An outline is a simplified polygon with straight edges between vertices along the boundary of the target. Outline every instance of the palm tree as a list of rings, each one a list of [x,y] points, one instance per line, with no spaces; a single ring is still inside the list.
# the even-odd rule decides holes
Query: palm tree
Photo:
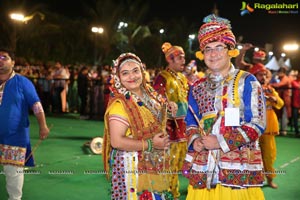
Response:
[[[122,52],[129,51],[136,52],[135,46],[140,43],[142,39],[147,37],[151,35],[149,28],[146,26],[138,25],[143,19],[148,8],[148,5],[141,0],[136,1],[132,0],[117,2],[109,0],[94,0],[96,1],[89,2],[83,1],[85,5],[84,8],[85,12],[89,17],[90,20],[95,24],[100,24],[104,29],[104,33],[101,38],[100,43],[98,43],[101,53],[99,56],[100,63],[104,61],[105,62],[109,62],[117,56]],[[122,21],[128,24],[128,26],[122,29],[118,29],[118,24]]]
[[[1,21],[0,22],[1,43],[6,43],[10,40],[16,39],[17,44],[17,55],[23,57],[31,62],[41,60],[45,62],[50,60],[54,61],[59,60],[66,63],[93,63],[94,59],[94,49],[97,48],[97,59],[99,64],[110,64],[121,52],[130,51],[140,56],[145,63],[151,68],[160,64],[162,55],[161,46],[164,41],[168,41],[174,44],[182,46],[187,49],[188,45],[187,41],[189,27],[184,19],[175,19],[163,24],[161,21],[155,20],[147,24],[144,23],[146,15],[149,10],[149,3],[142,0],[124,0],[120,1],[112,0],[101,0],[77,1],[81,6],[82,11],[78,17],[71,19],[61,14],[50,12],[46,4],[41,3],[34,6],[26,4],[29,1],[5,0],[0,2],[0,9],[5,9],[7,12],[0,12]],[[14,8],[22,8],[27,10],[29,14],[36,13],[43,13],[45,17],[43,20],[39,17],[34,17],[26,24],[22,23],[16,24],[17,31],[16,37],[14,37],[12,22],[8,17],[8,12]],[[101,35],[95,35],[91,30],[91,26],[102,26],[105,32]],[[129,25],[118,30],[118,26],[121,21],[125,22]],[[163,27],[166,31],[166,35],[161,35],[158,30]],[[95,43],[95,37],[99,40]]]

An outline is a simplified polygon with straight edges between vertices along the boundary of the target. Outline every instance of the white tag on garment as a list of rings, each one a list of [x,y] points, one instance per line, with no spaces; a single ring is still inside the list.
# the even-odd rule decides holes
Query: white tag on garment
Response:
[[[240,126],[240,117],[239,108],[225,108],[225,126]]]

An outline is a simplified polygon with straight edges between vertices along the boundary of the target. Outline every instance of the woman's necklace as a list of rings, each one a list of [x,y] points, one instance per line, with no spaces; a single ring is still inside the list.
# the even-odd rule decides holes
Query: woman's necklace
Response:
[[[136,101],[139,106],[144,106],[149,109],[152,114],[158,119],[160,119],[161,115],[160,110],[158,108],[158,104],[155,99],[152,99],[150,95],[148,95],[146,91],[143,88],[142,93],[143,93],[142,97],[135,94],[134,94]]]

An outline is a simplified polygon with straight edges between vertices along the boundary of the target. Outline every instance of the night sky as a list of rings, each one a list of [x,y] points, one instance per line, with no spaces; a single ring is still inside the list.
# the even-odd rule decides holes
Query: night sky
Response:
[[[167,0],[144,0],[145,3],[149,3],[150,6],[149,11],[145,20],[151,20],[156,18],[167,21],[171,18],[175,18],[186,17],[188,22],[195,24],[197,30],[201,26],[203,17],[204,17],[211,13],[212,9],[216,5],[220,16],[223,17],[228,18],[231,22],[233,30],[236,36],[243,36],[243,42],[251,42],[260,46],[266,43],[274,43],[276,46],[287,41],[291,41],[295,40],[300,41],[300,24],[299,26],[300,19],[299,8],[295,10],[299,13],[297,14],[270,14],[265,10],[259,10],[257,9],[252,13],[241,16],[242,0],[235,1],[217,0],[202,1],[198,0],[185,0],[179,2]],[[80,10],[82,6],[78,0],[74,0],[70,1],[66,0],[40,0],[37,2],[46,2],[53,11],[59,12],[72,17],[80,16],[82,13]],[[264,2],[279,3],[283,2],[291,4],[297,0],[287,0],[257,1],[249,0],[245,2],[253,6],[256,1],[262,3]],[[34,0],[26,0],[32,2]]]
[[[205,1],[195,0],[174,1],[166,0],[144,0],[145,4],[149,4],[149,11],[145,18],[145,23],[154,19],[160,19],[166,22],[171,19],[185,17],[187,21],[194,25],[196,32],[202,24],[203,17],[204,17],[211,13],[215,4],[218,10],[219,16],[230,19],[233,31],[237,38],[243,38],[242,43],[250,42],[263,48],[265,43],[269,43],[273,44],[274,51],[280,53],[282,49],[283,44],[287,42],[296,42],[300,43],[300,18],[299,9],[294,9],[295,13],[282,14],[278,13],[274,14],[270,14],[267,10],[261,9],[254,9],[254,12],[241,16],[242,0],[233,1],[229,0],[209,0]],[[33,5],[36,3],[42,3],[47,5],[48,9],[54,12],[62,13],[66,16],[70,16],[70,18],[79,17],[85,17],[81,10],[82,6],[79,0],[25,0],[28,4]],[[254,7],[254,3],[268,3],[277,4],[282,3],[291,4],[296,3],[300,4],[300,2],[296,0],[274,0],[270,1],[254,0],[248,0],[244,3],[249,3],[250,7]],[[112,1],[129,2],[125,0],[110,0]],[[89,2],[94,0],[85,0]]]

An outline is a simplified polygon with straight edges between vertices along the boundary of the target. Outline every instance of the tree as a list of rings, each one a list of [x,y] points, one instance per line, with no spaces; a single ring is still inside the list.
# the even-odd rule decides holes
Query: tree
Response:
[[[46,4],[40,3],[25,4],[31,1],[27,1],[5,0],[6,4],[2,6],[6,11],[0,13],[1,18],[4,18],[0,22],[0,30],[2,41],[7,42],[9,38],[13,38],[12,29],[13,31],[12,21],[8,19],[8,12],[14,8],[22,8],[31,14],[39,12],[44,14],[45,18],[34,17],[26,24],[19,23],[17,33],[17,56],[22,57],[32,63],[39,61],[45,62],[58,60],[67,64],[81,63],[92,64],[94,61],[94,49],[96,48],[98,53],[97,58],[99,65],[110,64],[121,53],[130,51],[139,55],[149,68],[153,68],[161,65],[163,60],[163,55],[161,49],[162,42],[170,42],[175,45],[181,45],[186,51],[188,48],[188,40],[189,30],[191,29],[184,18],[179,19],[173,18],[164,23],[158,20],[148,21],[145,18],[149,11],[149,2],[142,0],[80,0],[76,1],[80,6],[82,10],[80,14],[72,17],[56,12],[50,11]],[[101,26],[104,30],[103,34],[96,36],[91,30],[91,26]],[[126,22],[128,26],[119,30],[118,26],[121,21]],[[159,33],[160,28],[166,29],[163,35]],[[97,37],[97,43],[95,43],[95,37]]]

